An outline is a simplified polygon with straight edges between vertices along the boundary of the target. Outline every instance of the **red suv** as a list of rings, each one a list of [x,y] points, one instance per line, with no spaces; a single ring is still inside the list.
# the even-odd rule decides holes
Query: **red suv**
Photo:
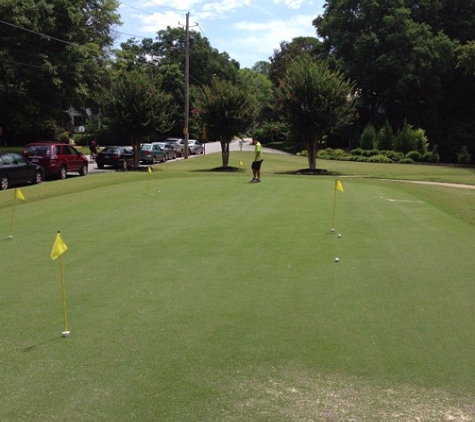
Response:
[[[31,162],[40,165],[44,170],[46,175],[54,176],[62,179],[66,178],[68,172],[77,172],[83,176],[88,175],[88,160],[85,156],[70,145],[57,142],[41,142],[39,143],[29,143],[23,150],[22,155]]]

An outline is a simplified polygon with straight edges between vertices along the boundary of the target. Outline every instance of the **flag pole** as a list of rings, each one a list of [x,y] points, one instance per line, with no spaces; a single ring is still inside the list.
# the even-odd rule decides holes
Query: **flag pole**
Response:
[[[332,227],[331,231],[334,232],[335,230],[335,224],[336,206],[336,195],[337,191],[338,190],[334,189],[333,210],[332,217]]]
[[[153,193],[150,193],[150,177],[151,177],[150,175],[147,179],[148,190],[148,194],[152,196],[153,196]],[[152,173],[152,169],[149,165],[147,170],[148,174],[151,174]]]
[[[13,197],[13,201],[12,214],[10,226],[10,234],[8,238],[11,239],[13,238],[13,225],[15,209],[15,205],[16,199],[25,201],[25,199],[20,189],[19,188],[15,188]]]
[[[10,233],[8,237],[10,239],[14,238],[13,237],[13,225],[15,209],[15,198],[14,196],[13,202],[12,213],[10,227]]]
[[[337,191],[344,192],[343,187],[339,179],[337,178],[335,181],[334,191],[333,210],[332,223],[332,227],[331,232],[334,232],[335,230],[335,224],[336,204],[336,199]]]
[[[63,314],[64,330],[62,333],[62,337],[68,337],[70,333],[70,331],[68,331],[67,316],[66,300],[65,285],[63,266],[63,264],[62,255],[59,256],[60,260],[60,271],[62,290],[62,294]]]

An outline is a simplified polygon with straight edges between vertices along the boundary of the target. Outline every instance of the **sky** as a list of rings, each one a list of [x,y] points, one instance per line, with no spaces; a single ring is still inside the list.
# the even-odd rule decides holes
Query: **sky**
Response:
[[[185,27],[187,13],[189,13],[189,29],[199,32],[209,40],[211,47],[221,52],[225,52],[233,59],[239,62],[241,68],[251,68],[257,61],[268,61],[283,40],[290,42],[293,38],[303,36],[316,36],[316,31],[312,24],[313,19],[322,14],[325,0],[218,0],[214,1],[192,0],[128,0],[120,2],[119,12],[123,25],[116,27],[116,47],[134,36],[138,41],[145,37],[155,39],[157,32],[168,27]]]

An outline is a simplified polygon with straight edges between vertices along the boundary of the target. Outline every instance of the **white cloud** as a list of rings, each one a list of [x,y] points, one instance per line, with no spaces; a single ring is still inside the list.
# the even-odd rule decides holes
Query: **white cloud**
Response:
[[[158,31],[171,27],[184,27],[187,11],[190,11],[190,27],[209,39],[211,46],[222,52],[227,52],[231,58],[236,60],[244,67],[248,67],[261,60],[268,60],[283,41],[289,41],[298,36],[317,36],[311,21],[322,13],[325,0],[215,0],[210,2],[201,0],[166,0],[141,0],[135,2],[133,7],[126,7],[127,3],[121,5],[120,12],[125,23],[118,31],[139,36],[154,37]],[[194,26],[198,21],[199,27]]]

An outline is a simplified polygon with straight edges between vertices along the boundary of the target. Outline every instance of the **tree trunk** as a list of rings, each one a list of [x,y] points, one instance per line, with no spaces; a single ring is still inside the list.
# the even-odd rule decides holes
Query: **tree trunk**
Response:
[[[230,144],[229,142],[221,141],[220,141],[222,153],[222,167],[223,169],[227,169],[229,161],[229,148]]]
[[[141,143],[139,138],[134,138],[132,143],[134,155],[134,168],[137,169],[139,168],[140,164],[140,151]]]
[[[308,156],[308,161],[310,171],[311,170],[316,170],[316,160],[317,146],[317,142],[314,140],[310,141],[307,141],[306,144]]]

